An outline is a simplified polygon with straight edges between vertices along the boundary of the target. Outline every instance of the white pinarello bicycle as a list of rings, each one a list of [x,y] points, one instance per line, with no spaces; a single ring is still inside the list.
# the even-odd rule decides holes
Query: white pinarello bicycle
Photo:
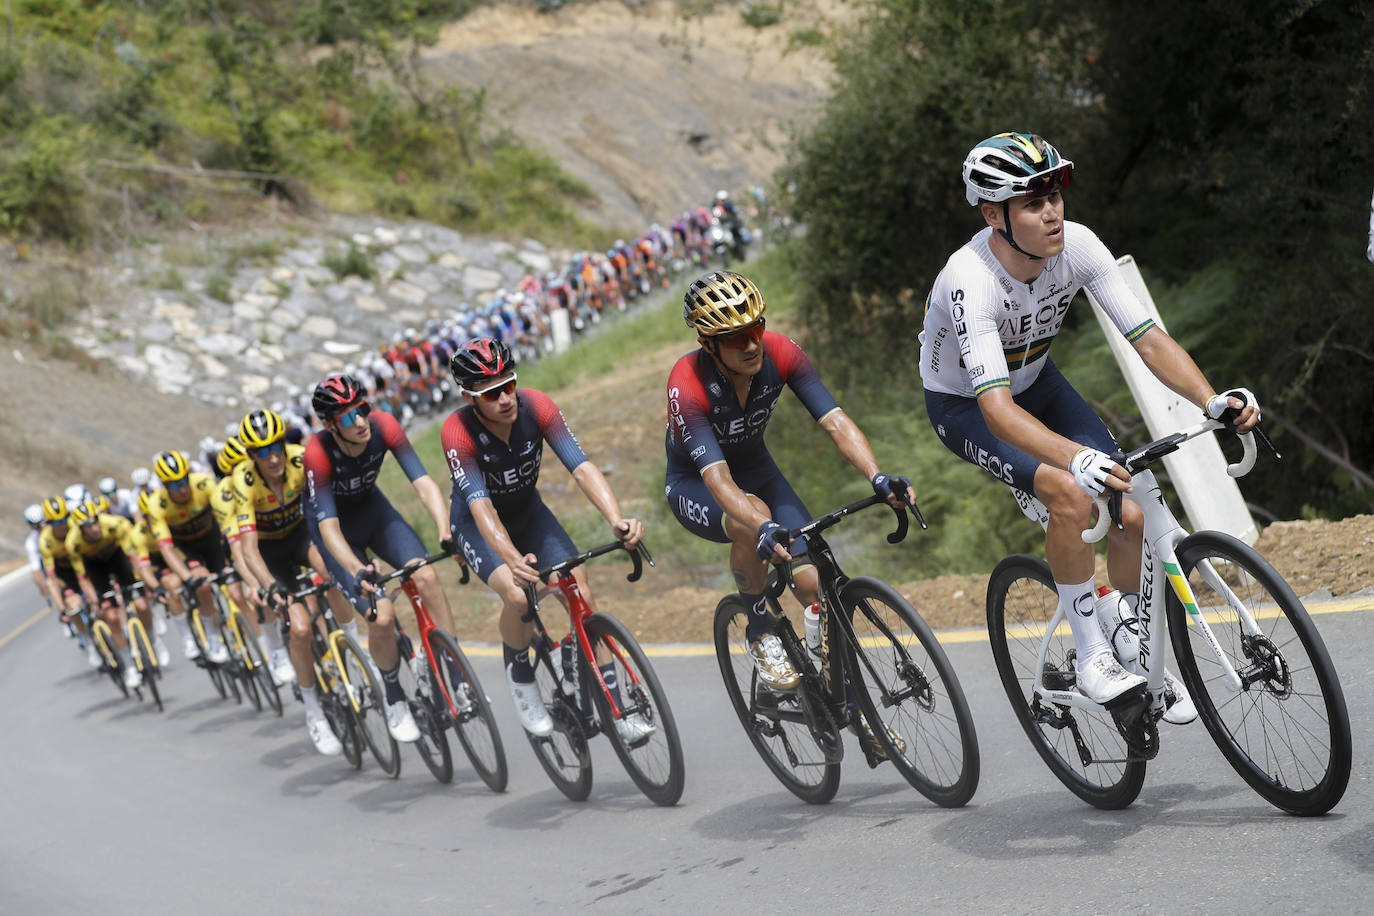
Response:
[[[1225,758],[1251,787],[1278,808],[1299,815],[1321,815],[1336,806],[1348,785],[1352,754],[1350,724],[1343,692],[1324,643],[1292,588],[1256,551],[1238,539],[1217,531],[1185,532],[1167,504],[1150,465],[1191,439],[1232,426],[1230,416],[1209,420],[1116,458],[1133,477],[1130,498],[1144,513],[1138,633],[1146,685],[1103,707],[1077,692],[1073,642],[1047,563],[1027,555],[1008,556],[994,570],[988,586],[987,615],[994,660],[1015,713],[1036,749],[1060,781],[1082,799],[1104,810],[1130,806],[1143,786],[1146,765],[1159,751],[1158,722],[1164,711],[1164,637],[1168,629],[1181,677],[1205,726]],[[1082,536],[1089,543],[1102,539],[1109,524],[1120,525],[1121,492],[1099,501],[1097,524]],[[1245,455],[1227,470],[1234,478],[1246,474],[1255,462],[1253,433],[1241,436]]]

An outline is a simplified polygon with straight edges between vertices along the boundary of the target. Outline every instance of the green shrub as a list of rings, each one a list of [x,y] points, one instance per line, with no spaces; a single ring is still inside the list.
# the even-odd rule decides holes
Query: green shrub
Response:
[[[347,250],[342,255],[331,252],[325,255],[324,264],[340,279],[352,275],[367,280],[373,279],[376,275],[376,270],[367,252],[351,242]]]

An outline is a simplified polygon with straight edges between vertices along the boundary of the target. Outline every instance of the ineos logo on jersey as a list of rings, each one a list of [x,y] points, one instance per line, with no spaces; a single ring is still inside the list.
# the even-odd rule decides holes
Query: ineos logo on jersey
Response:
[[[1013,466],[1008,463],[1004,463],[1000,457],[989,453],[980,447],[965,439],[964,446],[965,455],[996,478],[1008,484],[1013,484]]]
[[[722,423],[712,421],[711,425],[717,436],[725,444],[731,444],[747,436],[760,427],[766,425],[776,404],[776,400],[772,405],[754,410],[747,416],[737,417]]]
[[[678,507],[682,516],[692,522],[706,527],[710,527],[709,508],[680,494],[678,498]]]

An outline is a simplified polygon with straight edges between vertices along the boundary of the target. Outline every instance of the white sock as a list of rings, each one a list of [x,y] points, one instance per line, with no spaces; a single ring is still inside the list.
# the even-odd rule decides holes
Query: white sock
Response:
[[[1090,579],[1083,583],[1072,585],[1056,584],[1060,606],[1064,611],[1073,633],[1077,657],[1077,665],[1081,668],[1091,659],[1103,652],[1111,654],[1111,647],[1103,635],[1095,617],[1095,604],[1094,579]]]
[[[307,718],[323,718],[323,713],[319,703],[315,686],[305,688],[301,688],[301,696],[306,709]]]
[[[262,626],[262,639],[263,643],[268,650],[278,650],[284,648],[280,628],[275,618],[269,618]]]
[[[192,632],[186,614],[173,616],[172,619],[184,639],[193,638]]]

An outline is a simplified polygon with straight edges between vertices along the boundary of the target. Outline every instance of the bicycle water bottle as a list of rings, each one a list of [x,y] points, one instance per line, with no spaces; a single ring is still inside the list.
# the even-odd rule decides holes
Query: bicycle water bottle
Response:
[[[820,616],[820,602],[814,602],[804,610],[804,631],[806,644],[811,653],[819,658],[821,651]]]
[[[562,640],[560,651],[560,680],[563,690],[574,704],[577,700],[577,667],[573,649],[571,633]]]
[[[1130,598],[1139,596],[1127,596],[1116,590],[1104,586],[1099,588],[1094,615],[1099,627],[1118,661],[1129,670],[1138,662],[1139,646],[1137,634],[1138,624]]]

